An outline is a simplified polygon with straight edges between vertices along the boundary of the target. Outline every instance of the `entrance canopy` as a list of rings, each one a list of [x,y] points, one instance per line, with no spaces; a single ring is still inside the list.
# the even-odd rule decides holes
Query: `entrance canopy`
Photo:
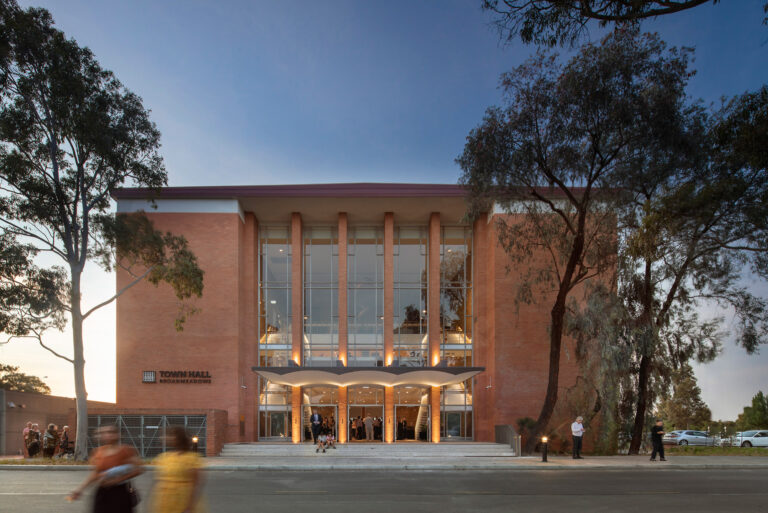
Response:
[[[375,385],[390,386],[407,385],[444,386],[463,382],[485,370],[484,367],[339,367],[252,367],[253,371],[273,383],[294,386],[323,385],[347,386],[358,385]]]

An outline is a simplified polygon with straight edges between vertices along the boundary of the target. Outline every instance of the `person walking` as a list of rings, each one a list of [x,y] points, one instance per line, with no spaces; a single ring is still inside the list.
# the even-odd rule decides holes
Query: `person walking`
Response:
[[[373,441],[374,439],[373,424],[373,420],[370,414],[366,414],[364,421],[366,437],[366,441]]]
[[[313,409],[313,412],[310,418],[311,430],[313,439],[313,443],[317,443],[317,439],[321,428],[322,422],[322,417],[318,414],[316,409]]]
[[[656,461],[656,454],[658,453],[660,457],[660,461],[666,461],[665,456],[662,437],[665,433],[663,430],[663,423],[662,419],[657,419],[655,426],[652,427],[651,432],[651,439],[653,447],[652,453],[649,461]]]
[[[171,433],[170,442],[174,449],[160,454],[154,459],[156,482],[150,503],[150,513],[203,513],[207,509],[202,498],[202,471],[203,463],[199,455],[193,450],[191,441],[184,428],[176,426]]]
[[[97,483],[97,490],[94,496],[92,513],[132,513],[138,502],[138,495],[129,483],[130,479],[142,473],[142,463],[133,447],[120,444],[118,431],[116,425],[108,425],[100,428],[98,437],[102,445],[93,451],[89,460],[94,469],[84,482],[67,497],[70,502],[79,498],[86,487],[93,483]]]
[[[578,416],[571,426],[572,433],[573,449],[573,459],[583,459],[581,455],[583,436],[585,429],[582,424],[583,420],[583,416]]]

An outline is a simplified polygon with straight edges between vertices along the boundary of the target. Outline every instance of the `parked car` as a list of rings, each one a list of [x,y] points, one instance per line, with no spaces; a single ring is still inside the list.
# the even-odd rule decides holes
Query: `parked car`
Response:
[[[673,445],[679,445],[683,446],[688,445],[692,445],[713,446],[718,445],[719,441],[718,437],[712,436],[708,436],[706,432],[691,430],[676,430],[667,433],[663,436],[662,441],[664,444]]]
[[[734,446],[749,447],[768,447],[768,430],[750,430],[748,431],[740,432],[733,436],[730,441],[730,445]]]

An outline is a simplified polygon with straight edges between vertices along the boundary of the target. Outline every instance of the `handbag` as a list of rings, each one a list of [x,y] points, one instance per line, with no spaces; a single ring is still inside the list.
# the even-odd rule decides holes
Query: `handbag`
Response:
[[[136,507],[140,503],[141,499],[140,495],[137,489],[129,482],[127,485],[128,493],[130,500],[131,507]]]

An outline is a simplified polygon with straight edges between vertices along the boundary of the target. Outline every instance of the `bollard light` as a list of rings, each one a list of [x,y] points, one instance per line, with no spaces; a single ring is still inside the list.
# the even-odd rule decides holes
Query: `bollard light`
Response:
[[[199,451],[198,450],[198,440],[199,440],[197,436],[196,436],[192,438],[192,450],[195,452]]]
[[[541,438],[542,448],[542,462],[546,462],[548,461],[547,457],[548,445],[548,437],[544,436]]]

